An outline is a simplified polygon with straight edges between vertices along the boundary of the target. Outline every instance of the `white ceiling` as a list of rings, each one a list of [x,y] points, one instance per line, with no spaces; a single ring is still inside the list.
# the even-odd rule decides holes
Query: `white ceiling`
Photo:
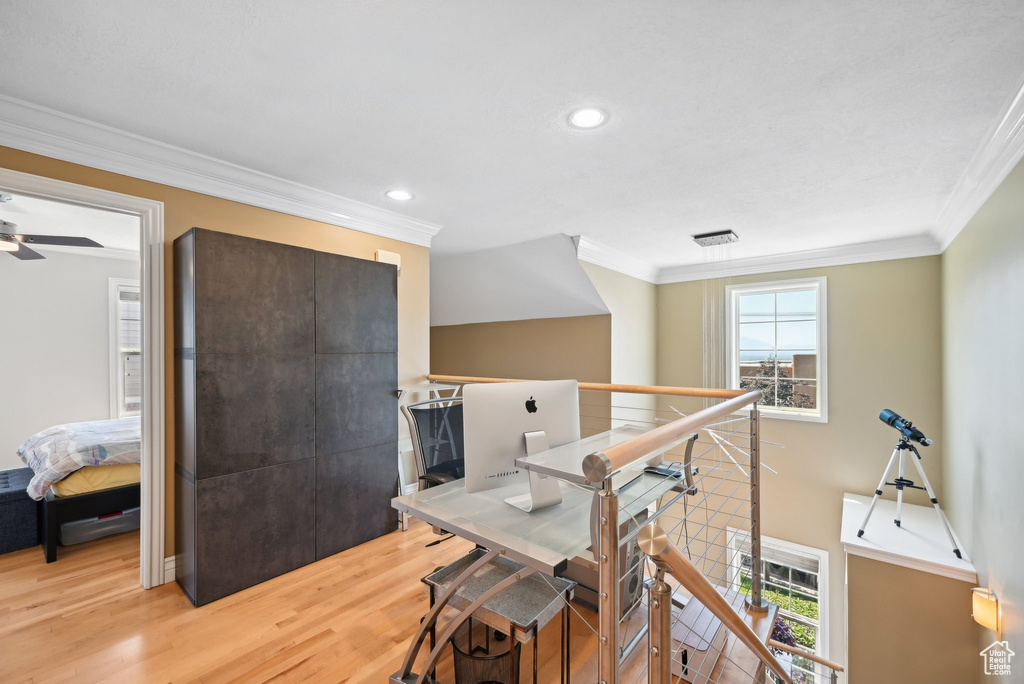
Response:
[[[0,219],[16,224],[17,234],[55,235],[92,238],[106,249],[86,248],[67,248],[42,245],[31,245],[34,251],[56,250],[61,251],[73,251],[96,256],[124,256],[126,252],[138,253],[140,248],[140,219],[136,216],[14,193],[12,201],[0,203]]]
[[[728,253],[736,260],[926,234],[1024,78],[1024,3],[1014,0],[963,3],[933,0],[720,2],[416,1],[321,3],[116,0],[93,4],[36,0],[10,3],[5,7],[0,93],[444,226],[432,244],[440,254],[484,249],[559,233],[582,235],[660,268],[701,263],[705,257],[689,235],[731,228],[742,238]],[[578,105],[598,105],[611,113],[608,124],[590,133],[569,130],[564,117]],[[408,188],[417,198],[402,205],[386,200],[384,190]]]

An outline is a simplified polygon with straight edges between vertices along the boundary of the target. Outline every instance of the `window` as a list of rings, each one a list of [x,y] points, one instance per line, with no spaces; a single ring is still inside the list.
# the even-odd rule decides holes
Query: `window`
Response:
[[[112,278],[110,282],[111,354],[110,362],[111,376],[111,417],[118,418],[140,414],[142,393],[141,334],[141,302],[139,282]]]
[[[826,363],[825,347],[826,335],[826,280],[822,277],[816,278],[727,287],[726,293],[728,330],[728,380],[730,388],[762,390],[762,398],[759,407],[766,416],[827,422]]]
[[[779,606],[779,618],[790,626],[797,641],[797,647],[824,658],[828,657],[827,625],[828,621],[828,552],[823,550],[761,536],[762,595],[764,599]],[[729,560],[732,581],[740,586],[743,593],[749,594],[751,590],[751,560],[749,531],[730,529]],[[794,681],[814,681],[815,664],[811,661],[794,656]],[[798,675],[798,670],[804,671],[803,676]]]

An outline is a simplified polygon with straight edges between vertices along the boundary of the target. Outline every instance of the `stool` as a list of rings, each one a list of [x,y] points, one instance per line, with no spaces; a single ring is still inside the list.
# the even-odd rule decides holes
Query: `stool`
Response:
[[[39,503],[28,496],[26,489],[33,476],[32,468],[25,468],[0,472],[0,553],[6,553],[39,545]]]
[[[538,665],[538,631],[559,613],[562,619],[561,660],[561,683],[569,684],[569,650],[570,626],[568,601],[572,599],[577,582],[571,580],[531,575],[513,584],[491,598],[473,613],[471,618],[507,635],[517,643],[533,642],[533,683],[537,683]],[[488,563],[460,586],[447,605],[462,611],[497,583],[523,569],[523,565],[502,556]],[[456,578],[486,552],[479,547],[457,561],[421,579],[428,588],[432,608],[438,595],[444,592]],[[512,682],[518,684],[518,659],[513,657],[511,662]],[[436,639],[435,628],[430,630],[430,644],[432,650]]]

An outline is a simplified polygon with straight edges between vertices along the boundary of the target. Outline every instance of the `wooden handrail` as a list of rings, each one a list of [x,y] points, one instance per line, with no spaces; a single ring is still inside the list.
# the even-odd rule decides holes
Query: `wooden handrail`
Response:
[[[688,388],[680,387],[580,382],[578,389],[588,391],[605,391],[619,393],[652,394],[722,399],[729,399],[747,394],[747,390],[735,390],[704,388]],[[431,381],[459,384],[525,382],[528,380],[518,379],[430,374],[426,377]]]
[[[697,430],[719,418],[731,414],[746,405],[759,401],[762,392],[755,390],[739,393],[740,395],[653,429],[629,440],[612,446],[601,452],[586,456],[583,463],[583,472],[589,481],[594,483],[603,481],[608,475],[626,466],[659,450],[663,450],[688,437]]]
[[[843,666],[839,664],[803,650],[789,646],[775,640],[771,639],[767,642],[769,646],[812,661],[827,667],[836,672],[844,672]]]
[[[656,563],[665,569],[684,587],[771,670],[784,682],[792,684],[791,676],[774,655],[726,599],[669,539],[663,529],[655,523],[650,523],[641,528],[637,541],[639,548]]]

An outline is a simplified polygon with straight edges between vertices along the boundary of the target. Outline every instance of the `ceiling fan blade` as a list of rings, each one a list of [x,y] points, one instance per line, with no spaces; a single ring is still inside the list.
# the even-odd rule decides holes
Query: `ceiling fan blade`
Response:
[[[43,245],[86,247],[95,247],[102,248],[102,245],[88,238],[82,237],[61,236],[39,235],[15,235],[14,237],[23,243]]]
[[[29,248],[24,244],[20,244],[18,251],[8,252],[11,256],[21,260],[36,260],[45,259],[45,257],[37,252]]]

